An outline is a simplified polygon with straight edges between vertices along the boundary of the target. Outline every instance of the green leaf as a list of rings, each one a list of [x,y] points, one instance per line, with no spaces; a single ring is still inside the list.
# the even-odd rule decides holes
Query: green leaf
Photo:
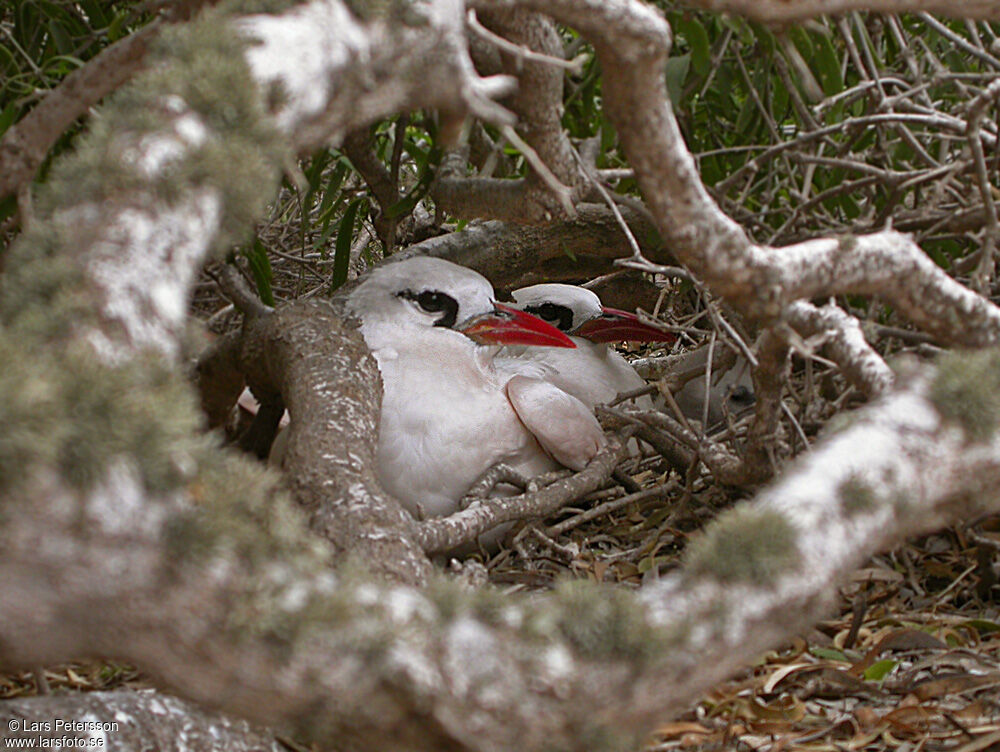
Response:
[[[813,647],[808,650],[814,657],[830,660],[845,662],[852,662],[843,652],[835,649],[819,647]]]
[[[258,290],[258,295],[265,304],[273,307],[275,303],[272,286],[273,275],[268,256],[265,248],[258,237],[253,242],[249,248],[244,249],[244,254],[247,259]]]
[[[82,9],[95,27],[108,26],[108,16],[104,8],[102,3],[95,0],[79,0],[78,4]],[[124,13],[121,13],[122,17],[124,17]]]
[[[69,55],[73,50],[73,45],[69,36],[61,24],[51,21],[48,25],[53,42],[56,48],[61,55]]]
[[[48,59],[45,64],[45,69],[46,73],[52,73],[60,76],[64,76],[76,69],[81,67],[85,64],[81,59],[67,55],[57,55]]]
[[[671,101],[675,110],[679,107],[684,85],[691,62],[691,53],[683,55],[669,58],[666,63],[665,68],[665,76],[666,84]]]
[[[386,218],[394,218],[401,215],[406,215],[413,211],[414,208],[422,196],[421,192],[415,188],[406,196],[391,206],[386,211]]]
[[[825,95],[830,96],[840,93],[844,90],[844,82],[842,77],[840,64],[830,39],[823,35],[817,35],[815,53],[812,61],[817,77]]]
[[[702,76],[706,75],[710,72],[711,64],[711,46],[708,34],[705,28],[699,20],[693,16],[683,16],[675,25],[678,32],[683,35],[690,48],[691,62],[692,67],[697,75]]]
[[[7,45],[0,45],[0,70],[6,70],[12,72],[17,70],[15,59],[12,52]]]
[[[334,262],[329,292],[333,292],[347,281],[351,249],[353,238],[353,231],[359,207],[363,203],[363,199],[356,199],[348,207],[341,221],[336,242]]]
[[[115,15],[108,27],[108,35],[109,41],[114,42],[122,38],[128,34],[127,30],[123,29],[124,24],[127,18],[127,13],[123,12]]]
[[[886,659],[876,662],[863,672],[863,679],[870,681],[881,681],[898,665],[896,660]]]
[[[340,188],[349,170],[349,163],[344,159],[340,159],[337,164],[324,191],[319,210],[319,220],[329,223],[330,210],[335,198],[339,195]]]
[[[15,122],[19,108],[16,102],[10,102],[0,113],[0,136]]]
[[[0,222],[3,222],[13,215],[17,208],[17,198],[16,194],[11,194],[0,200]],[[2,256],[2,249],[0,249],[0,256]]]
[[[1000,624],[995,622],[983,619],[973,619],[961,623],[961,626],[969,626],[975,629],[980,633],[989,633],[1000,632]]]

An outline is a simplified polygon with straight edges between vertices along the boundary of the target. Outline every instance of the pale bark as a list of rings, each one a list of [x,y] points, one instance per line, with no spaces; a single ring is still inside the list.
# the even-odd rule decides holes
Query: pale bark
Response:
[[[874,552],[958,519],[1000,509],[1000,439],[994,425],[975,433],[943,418],[932,400],[932,373],[918,371],[863,411],[754,502],[708,530],[687,568],[638,594],[571,586],[554,594],[499,602],[446,583],[420,590],[345,572],[331,574],[332,547],[306,532],[305,514],[273,489],[274,478],[207,445],[178,442],[157,449],[154,458],[177,466],[173,482],[151,483],[141,441],[191,406],[154,404],[135,441],[103,463],[88,484],[65,476],[56,456],[40,454],[1,487],[0,574],[5,608],[0,627],[0,665],[31,666],[89,654],[131,660],[158,682],[199,703],[287,729],[304,740],[345,749],[591,749],[595,738],[623,748],[723,677],[827,613],[842,578]],[[1000,316],[992,305],[943,276],[908,239],[892,231],[854,240],[820,239],[782,250],[756,246],[710,202],[682,144],[661,81],[669,31],[655,10],[638,3],[591,0],[538,0],[516,4],[548,13],[590,36],[603,60],[605,100],[670,250],[749,315],[775,320],[799,298],[848,290],[879,293],[947,341],[980,344],[998,339]],[[56,260],[72,259],[81,274],[67,285],[82,313],[71,330],[43,337],[33,332],[32,310],[5,312],[0,345],[39,365],[25,390],[27,404],[38,411],[60,397],[68,415],[79,397],[51,362],[79,356],[83,341],[108,378],[177,366],[190,281],[222,229],[224,200],[218,187],[197,185],[169,206],[140,191],[107,198],[96,208],[82,195],[47,219],[62,231],[45,250]],[[463,44],[461,2],[427,3],[425,23],[390,28],[386,19],[362,23],[338,2],[319,1],[242,23],[262,44],[249,52],[258,82],[281,84],[282,95],[272,100],[274,120],[301,145],[335,139],[381,116],[421,105],[503,118],[485,95],[505,91],[509,82],[476,79]],[[369,481],[378,377],[356,333],[331,321],[327,305],[289,311],[286,331],[256,333],[261,351],[244,353],[264,389],[277,386],[301,423],[291,451],[309,458],[306,436],[318,441],[318,466],[297,489],[314,521],[333,538],[358,530],[378,544],[406,527]],[[162,130],[141,139],[115,134],[135,172],[150,181],[215,133],[183,101],[167,98]],[[978,397],[986,414],[995,414],[996,385],[985,384]],[[305,349],[325,319],[328,339],[313,356]],[[368,503],[382,516],[351,529],[345,520],[361,520]],[[423,570],[403,560],[404,580],[420,582]],[[747,532],[772,545],[739,547]],[[340,431],[321,437],[315,429],[331,419]]]
[[[95,692],[82,695],[54,695],[17,699],[0,702],[0,736],[15,743],[20,739],[41,749],[41,739],[52,740],[51,748],[69,748],[98,749],[120,752],[154,749],[158,752],[186,752],[224,749],[228,752],[285,752],[286,748],[267,731],[253,727],[245,721],[205,712],[196,706],[152,690],[141,692],[122,690],[113,692]]]
[[[688,568],[636,596],[606,591],[506,600],[498,612],[485,603],[482,611],[456,589],[439,585],[428,592],[330,576],[313,556],[242,558],[217,547],[211,555],[177,558],[162,532],[189,514],[183,507],[163,507],[121,478],[98,491],[128,502],[146,522],[124,527],[93,513],[80,519],[73,502],[77,495],[50,482],[26,490],[31,499],[7,527],[0,573],[6,604],[0,663],[23,665],[97,653],[134,661],[146,672],[194,700],[288,729],[300,737],[351,749],[393,744],[398,749],[434,749],[456,743],[470,749],[584,749],[596,729],[619,736],[621,745],[689,703],[715,681],[827,612],[839,581],[873,552],[949,522],[1000,509],[1000,439],[972,440],[957,425],[944,421],[928,398],[929,374],[920,372],[888,397],[856,413],[852,426],[826,440],[758,500],[706,532],[707,540],[731,549],[729,562],[694,557]],[[734,530],[751,533],[773,511],[784,533],[749,551],[733,543]]]

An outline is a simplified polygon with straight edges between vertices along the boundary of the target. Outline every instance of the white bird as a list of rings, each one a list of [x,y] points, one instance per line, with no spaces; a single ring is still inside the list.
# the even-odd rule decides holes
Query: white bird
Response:
[[[504,349],[497,367],[515,373],[531,373],[550,382],[581,400],[589,407],[610,402],[619,394],[646,387],[647,383],[623,357],[608,344],[615,341],[670,342],[676,338],[674,334],[646,324],[633,314],[603,306],[598,296],[591,291],[574,285],[551,283],[520,288],[512,293],[517,308],[536,315],[570,335],[577,348],[572,350],[543,347],[509,347]],[[748,369],[735,367],[722,374],[716,374],[709,395],[709,423],[714,424],[724,417],[722,405],[725,401],[734,410],[753,401]],[[705,380],[696,378],[688,383],[675,397],[687,417],[700,420],[705,399]],[[695,350],[685,366],[704,365],[706,360],[702,350]],[[648,409],[655,404],[649,396],[636,399],[637,406]]]
[[[495,302],[492,286],[479,273],[440,259],[417,257],[376,268],[348,297],[347,310],[361,320],[361,332],[378,363],[384,387],[377,456],[377,476],[384,487],[415,515],[441,516],[455,512],[469,487],[491,466],[503,462],[529,477],[562,465],[579,470],[606,444],[605,435],[588,407],[545,380],[498,371],[493,364],[500,345],[545,345],[547,349],[572,348],[573,343],[557,329],[522,311]]]
[[[501,369],[517,373],[534,373],[576,397],[589,407],[610,402],[619,394],[645,387],[647,383],[609,343],[616,341],[671,342],[676,335],[643,323],[633,314],[603,306],[598,296],[591,291],[574,285],[551,283],[524,287],[512,292],[515,307],[539,317],[571,336],[576,349],[506,347],[498,364]],[[653,403],[647,395],[635,402],[641,407],[651,408]]]

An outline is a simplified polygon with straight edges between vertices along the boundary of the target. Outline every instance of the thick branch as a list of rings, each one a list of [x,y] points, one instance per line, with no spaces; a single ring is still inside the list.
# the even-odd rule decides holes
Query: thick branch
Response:
[[[1000,309],[956,282],[941,270],[909,238],[891,231],[860,237],[818,239],[782,249],[753,245],[741,227],[723,213],[707,193],[685,144],[670,104],[662,71],[671,40],[669,27],[654,8],[629,0],[608,2],[560,0],[522,0],[515,5],[540,10],[583,32],[593,42],[603,66],[605,110],[615,125],[644,196],[671,252],[717,293],[743,313],[759,319],[778,318],[784,306],[798,299],[846,293],[877,294],[943,341],[978,347],[1000,341]],[[502,0],[473,0],[476,7],[510,6]]]
[[[491,280],[496,288],[501,289],[549,281],[579,282],[614,270],[613,259],[631,255],[630,246],[610,210],[601,205],[585,204],[578,206],[577,218],[535,227],[492,221],[472,224],[460,232],[436,237],[414,245],[399,254],[402,258],[414,255],[428,255],[447,259],[475,269]],[[640,213],[623,207],[621,211],[644,249],[659,248],[659,236],[654,226]],[[658,252],[666,256],[667,252],[662,249]]]
[[[0,580],[4,587],[5,617],[0,629],[0,662],[19,664],[97,653],[128,659],[190,697],[291,729],[298,737],[348,749],[384,747],[388,733],[397,749],[585,748],[596,731],[632,737],[681,709],[715,681],[825,614],[841,578],[874,552],[952,521],[999,508],[1000,442],[995,425],[942,418],[930,395],[951,415],[956,405],[946,395],[976,389],[978,414],[997,415],[996,358],[954,361],[935,378],[920,372],[899,390],[855,414],[852,426],[817,447],[785,480],[715,525],[693,549],[684,571],[644,590],[638,597],[577,586],[544,598],[508,599],[500,612],[487,603],[480,611],[460,589],[440,586],[432,593],[332,578],[283,506],[247,506],[242,488],[224,496],[218,486],[234,480],[207,476],[191,484],[192,492],[210,493],[216,502],[200,506],[155,496],[113,475],[91,492],[74,491],[40,475],[4,503],[18,503],[0,535]],[[115,498],[114,514],[101,513],[105,498]],[[127,525],[120,522],[121,509],[135,511]],[[267,533],[246,521],[267,519]],[[177,543],[197,541],[178,557]]]
[[[442,208],[454,216],[465,218],[486,218],[537,224],[572,215],[572,200],[579,196],[586,181],[576,164],[571,146],[561,124],[563,81],[563,70],[546,61],[512,54],[504,47],[500,56],[506,73],[518,79],[517,92],[510,97],[509,106],[519,117],[517,130],[527,145],[540,159],[549,175],[545,176],[531,168],[525,181],[509,181],[487,178],[468,178],[459,173],[442,175],[434,189],[435,199]],[[537,14],[515,10],[485,14],[482,21],[495,32],[519,47],[553,58],[563,58],[562,41],[551,20]]]
[[[143,67],[150,39],[159,29],[159,22],[154,22],[102,50],[98,55],[71,73],[54,89],[48,92],[39,104],[20,121],[11,127],[0,140],[0,198],[17,192],[32,179],[37,169],[50,149],[76,119],[128,80]]]
[[[366,562],[369,568],[401,583],[420,584],[430,575],[430,564],[413,538],[414,519],[381,489],[374,475],[381,382],[378,369],[358,331],[343,322],[329,303],[303,302],[281,308],[271,317],[259,317],[247,324],[242,361],[249,383],[257,394],[278,391],[291,416],[284,465],[288,482],[297,501],[310,513],[312,527],[330,541],[341,558],[352,555]]]
[[[41,748],[40,739],[51,740],[50,748],[99,749],[120,752],[154,749],[160,752],[186,752],[190,750],[224,749],[228,752],[283,752],[287,749],[273,738],[273,734],[252,727],[246,721],[209,713],[176,698],[153,691],[138,692],[125,690],[112,692],[97,692],[31,697],[0,702],[0,726],[3,738],[15,744],[20,740]]]

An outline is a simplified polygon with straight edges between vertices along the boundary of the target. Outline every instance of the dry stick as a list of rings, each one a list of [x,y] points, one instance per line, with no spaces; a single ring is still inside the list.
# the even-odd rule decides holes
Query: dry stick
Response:
[[[582,471],[568,478],[556,482],[535,492],[516,496],[481,500],[458,512],[447,517],[430,519],[419,523],[415,533],[417,544],[429,553],[448,550],[473,541],[482,534],[504,522],[531,517],[544,517],[597,488],[605,482],[626,452],[625,444],[612,437],[607,447],[595,456]]]
[[[613,400],[607,403],[607,407],[614,407],[624,402],[643,396],[657,392],[656,384],[648,384],[644,386],[618,393]]]
[[[142,29],[107,47],[84,65],[71,73],[54,89],[50,91],[35,108],[5,133],[0,143],[0,198],[20,191],[22,187],[29,184],[48,151],[72,123],[92,106],[126,82],[143,66],[150,38],[159,32],[162,23],[155,20]]]
[[[571,60],[567,60],[537,52],[525,46],[516,44],[484,27],[479,21],[475,11],[471,8],[467,14],[467,22],[470,29],[482,38],[519,59],[546,64],[565,69],[579,76],[583,71],[583,64],[588,57],[587,53],[582,53]]]
[[[706,297],[706,307],[714,323],[723,329],[736,345],[746,360],[755,368],[759,365],[757,357],[734,328],[721,314],[714,303]]]
[[[786,320],[800,334],[808,337],[823,333],[828,337],[826,344],[833,361],[849,382],[870,399],[887,391],[894,382],[894,375],[884,360],[866,341],[859,321],[831,303],[821,308],[805,301],[798,301],[786,308]]]
[[[666,379],[660,379],[656,385],[661,395],[668,405],[676,418],[686,430],[696,433],[690,424],[686,416],[679,406],[672,390],[666,387]],[[702,433],[704,436],[706,418],[703,417]],[[711,365],[711,359],[710,357],[707,364]],[[709,400],[707,398],[704,403],[707,405]],[[706,389],[706,395],[710,394]],[[662,384],[664,388],[659,387]]]
[[[634,235],[622,215],[617,205],[600,181],[596,179],[576,149],[574,149],[573,154],[581,170],[606,203],[622,230],[632,250],[634,259],[646,261]]]
[[[712,364],[714,351],[717,338],[717,333],[714,329],[710,336],[708,347],[708,353],[706,359],[704,380],[705,378],[705,383],[704,388],[705,398],[703,402],[701,418],[702,423],[701,428],[701,434],[704,435],[708,425],[708,420],[712,382],[711,383],[712,371]]]
[[[741,179],[745,173],[760,170],[763,164],[783,152],[849,128],[865,128],[884,123],[910,123],[949,131],[958,135],[965,135],[966,124],[958,118],[942,113],[904,113],[894,112],[876,114],[854,118],[804,133],[794,139],[768,147],[760,154],[713,187],[717,193],[724,193]],[[981,136],[988,146],[994,146],[997,138],[992,134],[982,132]]]
[[[789,407],[782,400],[781,406],[782,411],[789,420],[794,428],[802,443],[804,448],[808,453],[812,451],[808,438],[799,422]]]
[[[963,3],[956,3],[951,0],[797,0],[793,3],[786,0],[686,0],[684,5],[692,9],[708,10],[717,13],[730,13],[767,24],[778,25],[792,22],[812,20],[824,14],[832,16],[855,11],[867,11],[887,13],[926,11],[956,18],[967,18],[983,20],[992,20],[1000,16],[1000,4],[995,0],[969,0]]]
[[[1000,80],[993,82],[968,105],[968,140],[974,161],[976,181],[980,192],[987,218],[981,255],[974,277],[975,283],[980,292],[985,295],[989,292],[995,271],[994,260],[998,235],[1000,231],[997,214],[980,137],[981,123],[987,108],[1000,94]]]
[[[676,480],[672,480],[668,483],[638,491],[617,499],[608,501],[549,527],[545,531],[546,535],[555,538],[576,527],[587,522],[610,514],[632,503],[660,496],[664,497],[678,485]]]
[[[923,12],[916,15],[931,28],[957,46],[998,71],[1000,71],[1000,60],[981,49],[970,43],[966,39],[955,33],[944,24],[928,13]]]
[[[521,152],[532,168],[556,197],[568,217],[572,218],[576,217],[576,211],[572,198],[572,190],[560,181],[530,145],[520,137],[512,126],[506,125],[501,127],[501,132],[508,141]]]

